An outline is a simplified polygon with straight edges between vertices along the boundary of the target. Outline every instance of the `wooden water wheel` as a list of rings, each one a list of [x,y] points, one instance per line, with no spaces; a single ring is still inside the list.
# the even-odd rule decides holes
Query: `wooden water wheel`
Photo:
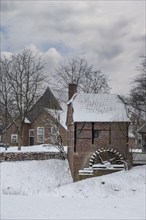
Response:
[[[98,149],[95,153],[94,152],[90,159],[89,163],[89,167],[92,167],[97,164],[100,165],[106,165],[104,166],[109,167],[113,165],[122,165],[123,163],[124,168],[127,169],[128,169],[128,165],[126,161],[125,161],[123,157],[117,150],[110,148],[100,148],[102,149]]]

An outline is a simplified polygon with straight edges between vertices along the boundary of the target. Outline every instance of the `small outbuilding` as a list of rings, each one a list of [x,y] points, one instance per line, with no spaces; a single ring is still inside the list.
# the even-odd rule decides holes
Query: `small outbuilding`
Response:
[[[76,84],[69,84],[69,96],[67,118],[67,124],[69,139],[68,157],[71,171],[74,181],[77,181],[79,178],[79,170],[80,170],[95,164],[97,159],[97,156],[100,157],[99,152],[101,151],[98,149],[113,149],[117,156],[120,155],[122,156],[124,160],[128,160],[129,156],[128,141],[128,130],[130,122],[127,114],[127,110],[125,105],[119,95],[113,94],[91,94],[87,93],[76,92]],[[109,154],[112,157],[111,151]]]

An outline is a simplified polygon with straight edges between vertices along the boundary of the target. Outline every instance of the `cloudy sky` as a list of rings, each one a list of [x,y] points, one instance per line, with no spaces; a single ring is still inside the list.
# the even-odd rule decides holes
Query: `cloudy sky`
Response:
[[[72,57],[77,56],[84,57],[89,63],[94,65],[103,72],[109,75],[111,90],[112,93],[116,93],[126,95],[131,87],[131,82],[133,78],[137,74],[136,67],[141,61],[140,57],[145,55],[145,42],[146,38],[145,21],[145,0],[132,0],[112,1],[108,0],[104,1],[81,1],[77,0],[71,1],[29,0],[9,0],[11,1],[1,0],[1,51],[10,52],[16,52],[22,50],[25,46],[30,45],[33,49],[38,51],[42,55],[47,63],[48,70],[48,74],[52,75],[54,72],[54,67],[58,65],[60,62],[64,62]]]

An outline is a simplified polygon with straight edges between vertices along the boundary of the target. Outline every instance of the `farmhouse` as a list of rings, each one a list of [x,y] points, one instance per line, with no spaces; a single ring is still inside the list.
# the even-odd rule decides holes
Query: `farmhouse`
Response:
[[[67,143],[67,134],[65,122],[64,118],[64,113],[61,106],[49,87],[48,86],[46,90],[44,93],[34,105],[28,113],[26,118],[25,119],[25,124],[23,130],[22,141],[22,145],[24,146],[35,145],[45,143],[50,143],[52,140],[52,136],[56,134],[56,130],[57,128],[62,138],[63,144],[66,145]],[[4,143],[8,143],[12,146],[16,146],[18,143],[18,133],[16,128],[15,123],[11,123],[8,127],[7,129],[2,132],[2,142]],[[17,118],[17,125],[19,121],[19,118]]]
[[[98,154],[95,154],[96,151],[102,149],[112,149],[124,158],[124,160],[128,160],[129,156],[128,145],[128,129],[130,122],[129,117],[128,119],[126,108],[122,100],[118,95],[112,94],[94,94],[76,93],[76,84],[69,84],[69,96],[67,118],[67,125],[69,137],[69,142],[68,157],[71,171],[74,181],[78,180],[79,176],[79,170],[83,169],[92,165],[96,163],[97,158]]]

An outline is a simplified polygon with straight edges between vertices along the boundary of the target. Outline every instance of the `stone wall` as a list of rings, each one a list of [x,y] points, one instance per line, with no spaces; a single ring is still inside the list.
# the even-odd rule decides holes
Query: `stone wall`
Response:
[[[1,153],[0,154],[0,162],[9,161],[17,161],[34,160],[40,160],[57,159],[63,159],[63,157],[62,153],[58,152],[24,152],[16,153],[12,152],[6,153],[8,152],[3,152]],[[66,154],[65,156],[64,160],[66,158]]]

